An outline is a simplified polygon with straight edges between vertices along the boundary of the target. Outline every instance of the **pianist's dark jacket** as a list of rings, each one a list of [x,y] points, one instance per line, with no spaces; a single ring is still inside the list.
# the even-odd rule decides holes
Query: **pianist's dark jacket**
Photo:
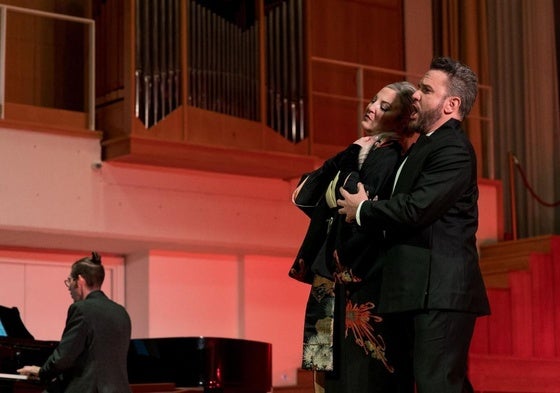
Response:
[[[129,315],[124,308],[111,300],[101,291],[97,290],[90,293],[84,300],[73,303],[69,308],[65,328],[60,343],[41,368],[40,373],[41,380],[47,383],[55,379],[54,383],[49,383],[48,392],[83,393],[117,393],[130,392],[127,371],[127,355],[131,333],[131,323]]]

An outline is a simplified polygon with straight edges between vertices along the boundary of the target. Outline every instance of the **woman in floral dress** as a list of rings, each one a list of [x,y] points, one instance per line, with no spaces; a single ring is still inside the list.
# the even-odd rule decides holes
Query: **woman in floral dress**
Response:
[[[396,82],[381,89],[367,106],[361,125],[365,135],[346,149],[328,160],[317,170],[303,176],[293,195],[293,202],[310,217],[310,224],[289,276],[312,285],[305,315],[302,368],[315,371],[315,393],[413,392],[412,381],[403,381],[398,374],[409,375],[407,371],[392,362],[392,354],[399,350],[399,337],[392,337],[390,327],[385,325],[382,316],[375,314],[377,294],[380,283],[380,267],[374,263],[383,237],[382,233],[366,233],[355,223],[346,223],[343,216],[338,215],[336,202],[339,186],[355,193],[358,181],[363,183],[371,199],[387,199],[390,195],[396,170],[404,156],[405,150],[418,136],[407,129],[414,88],[409,82]]]

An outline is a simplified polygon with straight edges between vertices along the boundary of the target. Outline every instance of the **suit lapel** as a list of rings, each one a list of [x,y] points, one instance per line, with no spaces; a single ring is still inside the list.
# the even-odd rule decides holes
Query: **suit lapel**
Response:
[[[393,194],[410,191],[411,187],[422,167],[421,162],[424,160],[430,149],[430,138],[422,133],[416,142],[409,151],[406,157],[395,186]]]

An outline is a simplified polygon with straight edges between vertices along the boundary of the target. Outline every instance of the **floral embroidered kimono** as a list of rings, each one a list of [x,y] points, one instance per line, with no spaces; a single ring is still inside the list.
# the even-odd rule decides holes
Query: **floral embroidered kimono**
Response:
[[[353,145],[301,180],[293,201],[311,217],[309,228],[289,274],[292,278],[312,284],[305,317],[302,368],[311,370],[327,372],[325,386],[327,392],[394,392],[396,388],[395,366],[390,361],[391,351],[398,350],[398,339],[388,339],[391,333],[375,310],[380,282],[381,267],[376,265],[376,257],[383,240],[382,233],[367,233],[355,223],[346,223],[343,216],[337,213],[336,199],[341,197],[337,191],[343,185],[349,192],[356,192],[358,180],[363,183],[370,198],[384,199],[389,197],[400,153],[399,144],[389,142],[373,149],[367,155],[361,166],[359,162],[360,146]]]

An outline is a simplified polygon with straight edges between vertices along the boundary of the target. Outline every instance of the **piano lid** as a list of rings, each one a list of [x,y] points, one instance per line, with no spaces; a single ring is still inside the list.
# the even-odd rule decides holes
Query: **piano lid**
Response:
[[[239,339],[208,337],[177,337],[168,338],[132,339],[130,346],[128,360],[128,368],[129,380],[130,384],[173,382],[179,387],[203,387],[205,391],[214,391],[238,393],[264,393],[272,391],[272,346],[268,343]]]
[[[0,337],[4,337],[24,339],[34,339],[34,338],[24,325],[17,307],[7,308],[9,307],[0,306]]]

